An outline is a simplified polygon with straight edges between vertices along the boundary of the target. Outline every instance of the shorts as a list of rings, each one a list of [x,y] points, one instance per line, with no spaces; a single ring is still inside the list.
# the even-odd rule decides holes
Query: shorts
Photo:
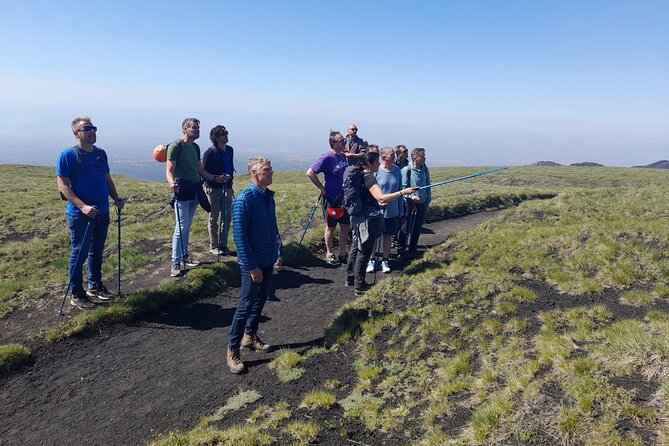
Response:
[[[327,208],[334,207],[332,208],[342,207],[341,205],[337,206],[327,200],[324,197],[321,202],[322,209],[324,217],[326,220],[326,224],[328,228],[335,228],[338,222],[341,225],[350,225],[350,217],[344,208],[344,215],[338,219],[329,216],[327,212]]]
[[[384,228],[382,232],[385,235],[393,235],[393,236],[397,234],[397,232],[399,224],[399,217],[392,217],[390,218],[385,218],[383,219],[384,223]]]

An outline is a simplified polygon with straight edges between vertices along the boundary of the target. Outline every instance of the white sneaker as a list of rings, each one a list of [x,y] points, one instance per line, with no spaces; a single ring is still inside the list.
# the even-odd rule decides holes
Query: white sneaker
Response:
[[[383,260],[381,263],[381,266],[383,273],[390,273],[391,271],[387,260]]]
[[[374,260],[370,261],[369,261],[366,269],[366,273],[372,273],[374,272],[376,267],[375,262]]]
[[[223,255],[223,251],[219,248],[212,248],[208,251],[211,253],[215,255]]]
[[[197,260],[194,259],[189,256],[187,257],[183,257],[182,260],[185,265],[189,267],[195,267],[200,265],[202,263]]]

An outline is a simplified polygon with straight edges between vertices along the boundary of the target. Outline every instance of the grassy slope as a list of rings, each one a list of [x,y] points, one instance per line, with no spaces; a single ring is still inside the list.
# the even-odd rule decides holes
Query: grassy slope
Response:
[[[669,319],[665,313],[669,271],[665,253],[669,238],[665,223],[669,200],[664,187],[666,171],[592,168],[515,168],[510,171],[436,189],[432,217],[464,213],[483,205],[504,205],[506,198],[560,193],[555,200],[528,202],[505,213],[503,218],[458,235],[410,268],[411,280],[402,277],[386,282],[351,307],[369,315],[356,339],[358,385],[339,403],[347,417],[361,420],[368,428],[382,431],[391,438],[426,444],[522,443],[609,444],[666,443],[669,414]],[[0,257],[6,261],[0,284],[0,301],[7,307],[30,304],[32,298],[57,295],[65,279],[68,237],[62,213],[50,169],[1,166],[0,206],[3,210]],[[152,257],[167,257],[172,218],[165,205],[164,185],[118,178],[119,190],[131,198],[124,224],[124,263],[128,274],[139,274]],[[278,173],[275,178],[281,228],[287,240],[295,238],[313,203],[314,192],[302,173]],[[298,431],[307,439],[320,427],[300,421],[304,414],[278,402],[275,410],[283,414],[277,424],[283,432]],[[478,169],[433,169],[433,182],[470,173]],[[194,230],[195,243],[206,245],[205,213],[199,212]],[[261,444],[278,431],[252,425],[236,429],[255,431]],[[210,426],[191,434],[221,436],[237,434]],[[115,255],[111,248],[105,276],[113,277]],[[451,415],[466,413],[462,426],[453,430]],[[577,305],[578,299],[597,291],[589,305]],[[560,290],[545,301],[547,291]],[[645,388],[652,390],[641,398],[637,396]],[[344,331],[339,340],[351,339]],[[47,192],[33,187],[44,184]]]
[[[67,267],[69,251],[69,234],[63,213],[65,203],[60,200],[56,188],[53,168],[1,165],[0,170],[0,207],[3,211],[0,229],[0,256],[4,267],[0,273],[0,318],[13,308],[30,306],[36,299],[55,298],[62,292],[67,281]],[[125,278],[141,275],[156,262],[169,257],[174,214],[167,205],[167,190],[163,183],[147,182],[124,177],[114,177],[119,193],[130,200],[123,214],[122,264]],[[516,169],[509,173],[495,174],[497,183],[486,177],[435,189],[435,205],[432,211],[433,218],[456,215],[486,208],[507,206],[510,199],[524,193],[535,194],[537,185],[546,190],[552,190],[548,181],[540,185],[531,179],[532,187],[522,184],[518,187],[511,184],[526,182]],[[316,199],[315,189],[302,172],[280,172],[275,175],[275,183],[272,187],[276,192],[279,225],[285,242],[297,239]],[[116,223],[112,220],[103,269],[103,277],[108,284],[113,284],[117,267],[116,242]],[[200,210],[196,215],[191,235],[195,253],[205,252],[208,244],[207,214]],[[432,176],[435,182],[473,172],[477,169],[434,169]],[[319,237],[321,218],[318,212],[313,226],[319,229],[310,231],[307,243],[316,243]],[[239,176],[237,192],[248,181],[247,177]]]
[[[518,169],[504,179],[520,187],[536,186],[562,192],[555,200],[526,202],[483,226],[457,235],[409,267],[404,276],[385,281],[361,299],[346,307],[332,326],[331,338],[343,343],[355,337],[357,384],[339,404],[344,411],[343,419],[357,419],[369,429],[398,443],[431,445],[454,444],[564,444],[619,445],[669,444],[669,317],[667,313],[669,270],[666,256],[669,234],[666,223],[669,203],[665,185],[667,172],[624,169]],[[290,438],[289,424],[316,418],[303,408],[265,399],[262,405],[251,406],[249,424],[215,428],[205,420],[201,428],[164,437],[158,444],[189,444],[233,438],[241,432],[261,445]],[[288,351],[276,360],[277,379],[296,379],[309,372],[308,361]],[[259,409],[279,418],[272,423],[254,422]],[[304,405],[314,410],[327,410],[306,403],[314,398],[311,392],[302,396]],[[491,183],[476,185],[482,193],[501,188]],[[324,379],[317,391],[327,393],[333,384]],[[300,373],[289,373],[300,364]],[[311,429],[329,429],[324,424]]]

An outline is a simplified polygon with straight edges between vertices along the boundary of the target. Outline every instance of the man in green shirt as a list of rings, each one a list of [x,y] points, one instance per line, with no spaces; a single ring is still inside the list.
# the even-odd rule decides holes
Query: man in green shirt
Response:
[[[200,162],[200,148],[194,141],[200,137],[200,120],[193,118],[186,118],[182,124],[183,137],[169,144],[167,151],[166,178],[171,190],[175,195],[174,209],[176,222],[172,242],[172,261],[171,276],[175,277],[181,275],[181,264],[191,267],[196,266],[200,263],[190,256],[188,250],[189,235],[195,211],[198,205],[197,194],[197,188],[200,188],[201,177],[213,181],[213,175],[205,172]]]

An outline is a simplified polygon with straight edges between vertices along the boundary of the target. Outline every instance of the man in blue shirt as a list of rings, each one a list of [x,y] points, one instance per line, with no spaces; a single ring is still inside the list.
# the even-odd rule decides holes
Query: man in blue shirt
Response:
[[[106,152],[96,146],[97,129],[89,117],[76,117],[71,124],[71,129],[77,141],[76,145],[64,149],[61,153],[56,167],[57,185],[63,199],[67,200],[66,217],[71,237],[71,252],[69,262],[69,274],[72,294],[71,304],[81,309],[90,308],[95,305],[89,298],[106,301],[112,297],[102,282],[101,272],[103,251],[110,221],[108,196],[112,198],[119,209],[124,208],[124,201],[119,197],[110,173]],[[88,250],[88,290],[84,293],[82,272],[84,257],[78,255],[81,249]]]
[[[274,266],[283,266],[283,246],[279,235],[275,209],[274,193],[267,188],[272,182],[273,172],[270,160],[257,156],[248,160],[248,169],[252,183],[233,201],[233,233],[241,274],[241,293],[239,302],[232,321],[228,337],[227,364],[232,374],[242,374],[246,369],[240,357],[240,349],[268,352],[271,346],[262,342],[257,333],[261,315],[270,288]]]

